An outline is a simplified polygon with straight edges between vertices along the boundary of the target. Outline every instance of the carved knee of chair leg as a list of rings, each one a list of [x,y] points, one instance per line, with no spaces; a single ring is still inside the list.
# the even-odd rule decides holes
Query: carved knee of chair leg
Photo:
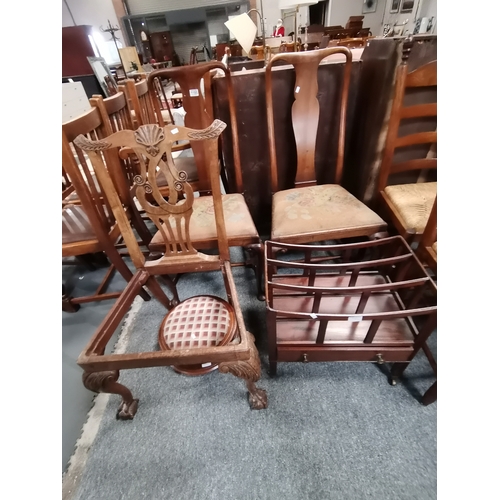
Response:
[[[219,363],[219,371],[222,373],[230,373],[237,377],[245,380],[249,394],[249,402],[251,409],[256,409],[258,410],[267,408],[268,405],[267,394],[265,390],[257,388],[255,384],[260,378],[261,374],[261,365],[257,350],[254,343],[254,337],[250,334],[251,340],[251,354],[249,359]]]
[[[117,382],[119,375],[119,370],[111,370],[113,371],[95,372],[84,372],[82,376],[83,383],[86,388],[93,392],[100,393],[108,393],[120,395],[122,397],[122,401],[117,411],[116,419],[126,420],[133,419],[137,411],[138,405],[138,399],[134,399],[130,390],[123,385]]]

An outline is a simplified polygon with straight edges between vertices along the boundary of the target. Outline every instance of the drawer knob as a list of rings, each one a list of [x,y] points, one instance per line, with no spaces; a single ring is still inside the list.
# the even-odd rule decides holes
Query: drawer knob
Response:
[[[382,354],[380,353],[376,355],[377,360],[377,364],[383,364],[386,362],[383,359]]]
[[[308,354],[303,354],[303,360],[302,358],[303,363],[308,363],[309,361],[307,355]]]

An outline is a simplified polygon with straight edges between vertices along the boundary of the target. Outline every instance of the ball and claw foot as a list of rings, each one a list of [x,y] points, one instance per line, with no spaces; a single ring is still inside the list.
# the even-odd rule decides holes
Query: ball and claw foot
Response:
[[[268,408],[268,403],[267,394],[265,390],[258,388],[254,386],[251,391],[249,387],[249,403],[252,410],[259,410]]]
[[[116,417],[117,420],[132,420],[137,412],[139,399],[133,399],[131,403],[123,401],[120,405],[117,412]]]
[[[122,400],[118,409],[116,416],[117,420],[130,420],[134,418],[138,408],[138,399],[134,399],[130,390],[125,386],[117,382],[119,377],[119,370],[110,370],[102,372],[84,372],[82,376],[82,380],[85,387],[92,392],[115,394],[121,396]]]

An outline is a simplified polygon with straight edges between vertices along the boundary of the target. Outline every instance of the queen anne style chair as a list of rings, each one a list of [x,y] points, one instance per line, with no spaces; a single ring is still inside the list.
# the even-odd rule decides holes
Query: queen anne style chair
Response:
[[[63,285],[63,310],[75,313],[81,303],[116,298],[121,292],[106,293],[106,288],[116,268],[127,281],[132,278],[132,274],[115,245],[121,237],[119,228],[97,178],[88,164],[86,155],[80,150],[74,147],[74,140],[76,136],[83,134],[88,137],[98,139],[106,135],[105,127],[98,110],[93,108],[81,116],[62,125],[62,161],[63,171],[73,187],[71,202],[63,194],[62,215],[62,258],[83,257],[94,254],[105,254],[111,265],[96,292],[88,296],[75,298],[67,296]],[[151,238],[150,234],[134,207],[129,207],[126,214],[147,244]],[[119,159],[116,153],[107,155],[106,160],[111,170],[120,170]],[[119,188],[122,196],[126,195],[128,186],[121,184]],[[149,295],[142,289],[141,296],[148,301]]]
[[[177,170],[171,156],[172,143],[180,140],[213,142],[215,154],[217,139],[226,124],[216,119],[210,126],[202,130],[170,125],[162,127],[155,124],[142,125],[136,131],[122,130],[100,140],[92,140],[80,135],[75,142],[89,157],[110,203],[137,271],[129,284],[78,359],[78,364],[84,369],[83,380],[85,387],[92,391],[114,393],[123,396],[116,418],[131,419],[136,414],[138,401],[134,399],[129,389],[117,382],[121,369],[174,365],[180,372],[189,372],[195,364],[200,369],[217,369],[244,379],[248,388],[250,405],[255,409],[267,408],[267,393],[254,385],[260,377],[260,362],[252,335],[246,330],[232,274],[223,203],[216,164],[210,171],[214,224],[219,255],[206,255],[195,249],[191,232],[193,217],[196,209],[194,193],[185,173]],[[159,259],[147,261],[140,249],[126,213],[126,208],[116,189],[112,174],[103,161],[103,155],[116,148],[133,150],[139,161],[141,172],[134,177],[136,197],[163,237],[164,253]],[[146,285],[168,311],[157,333],[161,351],[118,354],[105,354],[105,347],[124,316],[142,285]],[[219,270],[223,273],[227,295],[225,299],[205,295],[192,297],[180,302],[175,289],[171,288],[173,299],[169,300],[154,277],[170,274]],[[162,196],[157,183],[157,168],[162,171],[169,184],[169,198]]]
[[[386,143],[381,165],[378,186],[380,194],[381,212],[388,215],[397,232],[410,242],[418,242],[427,224],[437,193],[437,182],[424,180],[422,176],[437,170],[437,157],[435,151],[437,147],[437,134],[436,130],[437,110],[436,96],[437,84],[437,60],[432,61],[410,72],[408,70],[408,60],[413,42],[410,37],[403,45],[402,61],[397,70],[393,102],[388,127]],[[421,129],[431,127],[431,131],[410,132],[411,120]],[[418,97],[418,102],[424,100],[428,102],[409,105],[404,101],[411,98],[415,101]],[[394,183],[394,176],[405,177],[406,182]],[[414,179],[408,181],[410,174]]]
[[[232,81],[230,71],[220,61],[187,66],[155,70],[148,75],[149,92],[154,92],[154,79],[168,78],[179,85],[183,95],[183,105],[186,112],[184,125],[196,129],[206,128],[212,123],[214,116],[212,103],[211,80],[215,71],[222,71],[227,81],[227,88],[231,125],[230,135],[224,139],[231,141],[235,168],[235,192],[222,195],[225,227],[230,247],[243,247],[247,253],[246,264],[254,269],[257,279],[258,296],[260,300],[264,300],[263,283],[263,245],[244,198],[235,103]],[[191,145],[194,157],[184,159],[194,161],[197,172],[197,181],[193,183],[203,196],[195,199],[190,229],[193,246],[198,249],[217,248],[217,232],[213,217],[214,203],[210,174],[214,170],[221,174],[219,149],[217,141],[193,141]],[[150,246],[151,251],[164,251],[165,246],[163,233],[159,231],[153,236]],[[174,162],[177,168],[183,168],[177,158]]]
[[[303,243],[358,237],[369,237],[386,230],[386,224],[382,218],[352,195],[340,185],[343,170],[347,104],[352,62],[351,50],[343,47],[334,47],[305,52],[278,54],[272,58],[266,69],[266,93],[271,173],[272,203],[272,217],[271,240],[276,242]],[[318,100],[318,68],[322,59],[335,54],[342,54],[346,58],[342,81],[331,81],[327,84],[339,88],[339,102],[331,109],[321,109],[331,117],[340,116],[337,127],[329,118],[328,126],[332,127],[330,135],[337,144],[333,177],[334,183],[318,184],[315,166],[315,153],[320,120],[320,104]],[[282,116],[275,118],[273,106],[274,95],[279,89],[281,98],[288,91],[273,84],[273,77],[279,69],[271,70],[277,61],[284,61],[293,65],[295,72],[294,99],[290,114],[296,145],[296,171],[293,188],[286,190],[287,179],[283,172],[290,172],[290,165],[278,164],[278,157],[275,127],[279,124],[278,134],[288,125]]]

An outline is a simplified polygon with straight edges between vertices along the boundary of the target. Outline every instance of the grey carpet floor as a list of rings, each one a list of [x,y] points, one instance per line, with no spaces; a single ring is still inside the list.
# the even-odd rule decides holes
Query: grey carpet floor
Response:
[[[140,404],[133,421],[116,421],[115,414],[121,398],[110,395],[77,487],[71,494],[72,500],[116,500],[153,499],[206,500],[224,498],[233,500],[276,499],[434,499],[437,495],[436,419],[437,403],[424,408],[418,399],[435,380],[424,354],[419,354],[410,365],[399,385],[392,387],[387,380],[388,367],[365,363],[340,363],[278,364],[278,377],[269,378],[266,348],[265,304],[256,300],[254,275],[250,269],[234,268],[234,275],[247,327],[256,337],[262,363],[262,378],[258,385],[268,392],[269,408],[259,411],[250,410],[243,380],[216,372],[200,377],[188,377],[177,374],[169,367],[122,371],[120,381],[130,388]],[[157,349],[158,328],[165,311],[155,300],[143,303],[130,325],[127,352]],[[183,276],[179,283],[181,300],[193,294],[210,293],[224,297],[222,280],[218,272]],[[436,356],[436,341],[434,333],[429,344]]]

